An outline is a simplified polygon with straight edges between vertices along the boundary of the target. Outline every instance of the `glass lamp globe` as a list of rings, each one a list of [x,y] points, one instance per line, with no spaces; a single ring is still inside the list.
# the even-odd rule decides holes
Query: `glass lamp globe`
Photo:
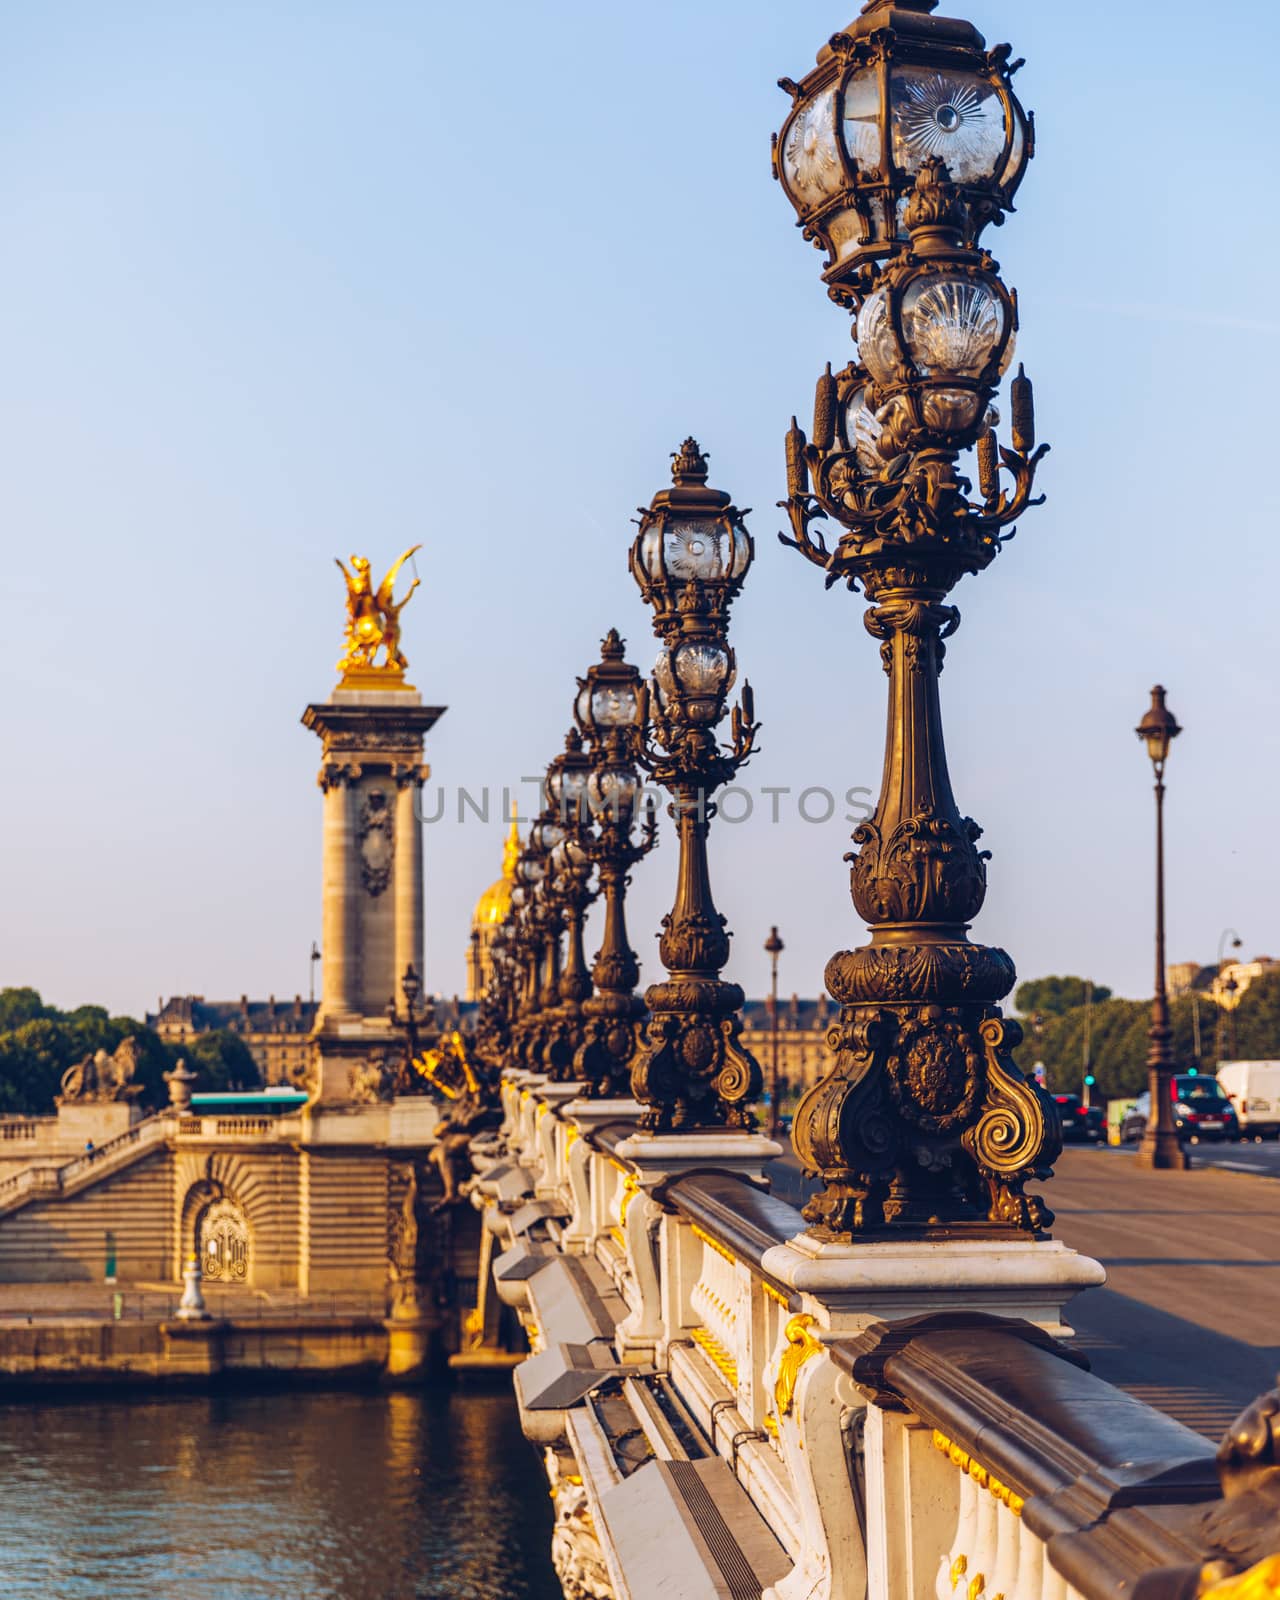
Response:
[[[538,866],[538,879],[541,878],[544,868],[543,858],[549,855],[563,837],[564,830],[560,823],[548,816],[536,820],[531,829],[531,838],[539,854],[532,858]]]
[[[612,821],[626,821],[631,815],[641,783],[634,769],[623,765],[610,765],[595,770],[591,775],[588,786],[588,798],[593,812]]]
[[[567,766],[561,770],[559,791],[556,797],[565,812],[575,812],[579,809],[586,787],[589,769],[585,767]]]
[[[794,102],[774,143],[774,170],[808,237],[828,252],[826,279],[834,286],[847,286],[854,295],[861,263],[896,251],[906,238],[902,211],[915,174],[929,157],[941,159],[965,197],[970,244],[975,242],[986,224],[1010,209],[1033,148],[1032,126],[1011,87],[1008,46],[988,51],[980,33],[969,22],[929,16],[937,0],[868,0],[857,21],[820,50],[816,67],[800,82],[780,80]]]
[[[1012,300],[993,273],[962,272],[931,264],[891,277],[864,300],[857,322],[858,356],[872,379],[880,401],[875,413],[876,433],[863,422],[861,431],[869,447],[885,445],[892,453],[921,445],[920,430],[930,434],[929,442],[962,446],[970,442],[984,415],[994,389],[1013,361],[1016,339]],[[864,408],[870,396],[864,390],[860,401]]]
[[[607,736],[611,730],[636,726],[639,712],[639,673],[624,658],[625,644],[614,628],[602,642],[601,660],[590,668],[585,678],[579,678],[579,691],[575,701],[575,718],[581,731],[595,741]]]
[[[1149,757],[1155,766],[1162,766],[1167,759],[1172,741],[1183,731],[1176,718],[1166,705],[1166,692],[1163,686],[1157,685],[1151,690],[1151,704],[1138,725],[1136,732],[1146,745]]]
[[[1015,340],[1011,314],[991,283],[980,278],[942,272],[913,280],[902,297],[902,329],[912,360],[921,373],[930,376],[980,378],[995,359],[999,376],[1004,374],[1013,359]]]
[[[727,603],[738,591],[754,556],[752,540],[728,495],[707,486],[707,460],[694,439],[688,438],[673,456],[672,487],[659,491],[644,514],[631,557],[632,571],[645,597],[663,617],[674,613],[676,595],[692,581]]]

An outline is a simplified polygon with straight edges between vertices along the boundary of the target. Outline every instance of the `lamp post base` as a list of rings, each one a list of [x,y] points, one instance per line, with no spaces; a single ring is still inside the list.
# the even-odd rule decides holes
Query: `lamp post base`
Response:
[[[1140,1166],[1152,1169],[1185,1171],[1190,1168],[1191,1162],[1174,1131],[1149,1128],[1142,1139],[1137,1152],[1137,1161]]]

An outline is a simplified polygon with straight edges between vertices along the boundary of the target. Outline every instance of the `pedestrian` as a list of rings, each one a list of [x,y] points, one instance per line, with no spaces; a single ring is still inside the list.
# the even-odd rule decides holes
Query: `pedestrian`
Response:
[[[85,1150],[85,1155],[87,1159],[92,1160],[96,1153],[94,1141],[91,1138],[86,1141]]]

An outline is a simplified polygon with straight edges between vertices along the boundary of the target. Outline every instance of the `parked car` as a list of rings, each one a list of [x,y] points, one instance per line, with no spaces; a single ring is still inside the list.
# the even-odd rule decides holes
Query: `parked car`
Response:
[[[1085,1106],[1079,1096],[1072,1093],[1055,1093],[1053,1097],[1059,1108],[1061,1118],[1063,1139],[1067,1142],[1085,1142],[1104,1143],[1106,1138],[1105,1117],[1102,1107]]]
[[[1229,1099],[1216,1079],[1189,1074],[1176,1074],[1169,1081],[1175,1128],[1180,1138],[1192,1141],[1234,1139],[1240,1136],[1239,1121]],[[1150,1108],[1149,1092],[1143,1091],[1121,1124],[1120,1133],[1122,1143],[1132,1143],[1141,1139],[1146,1130]]]
[[[1272,1060],[1222,1062],[1218,1067],[1217,1081],[1230,1099],[1239,1120],[1241,1134],[1245,1137],[1274,1137],[1280,1134],[1280,1061]]]

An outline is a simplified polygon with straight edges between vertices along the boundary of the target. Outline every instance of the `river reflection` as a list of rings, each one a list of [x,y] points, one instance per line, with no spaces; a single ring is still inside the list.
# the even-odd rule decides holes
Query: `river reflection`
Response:
[[[458,1391],[423,1394],[279,1392],[0,1407],[0,1594],[7,1600],[294,1600],[561,1600],[550,1564],[551,1506],[537,1458],[522,1436],[509,1393]]]

